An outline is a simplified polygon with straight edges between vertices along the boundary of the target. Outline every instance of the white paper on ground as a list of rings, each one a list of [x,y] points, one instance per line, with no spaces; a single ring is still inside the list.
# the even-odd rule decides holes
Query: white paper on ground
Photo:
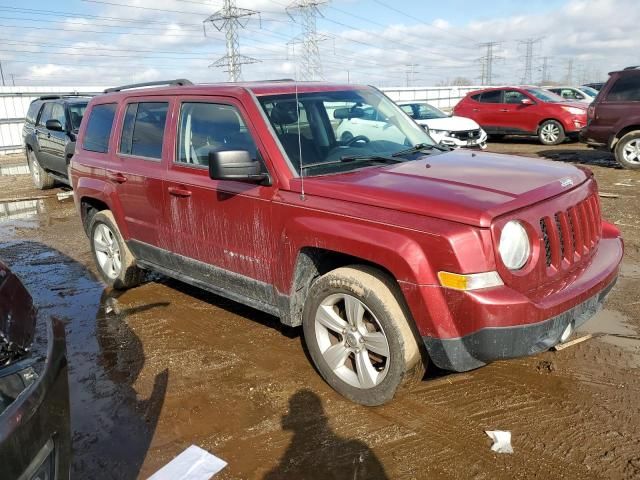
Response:
[[[192,445],[155,473],[147,480],[208,480],[215,474],[222,470],[227,464],[226,462],[197,446]]]
[[[494,443],[491,447],[491,450],[498,453],[513,453],[513,449],[511,445],[511,431],[485,431],[486,434],[492,439]]]

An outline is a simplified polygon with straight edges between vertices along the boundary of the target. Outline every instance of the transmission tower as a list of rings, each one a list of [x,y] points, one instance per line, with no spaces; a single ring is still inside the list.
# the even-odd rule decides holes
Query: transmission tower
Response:
[[[407,69],[406,72],[406,87],[412,86],[413,85],[413,81],[415,77],[415,72],[416,74],[415,68],[419,66],[419,64],[409,64],[405,65]]]
[[[255,11],[236,7],[235,0],[224,0],[222,9],[216,12],[204,20],[203,24],[205,36],[206,36],[206,24],[210,23],[216,30],[220,32],[224,31],[226,40],[226,55],[212,63],[209,67],[223,67],[228,74],[229,81],[236,82],[242,79],[241,66],[245,64],[250,64],[260,62],[256,59],[239,54],[239,47],[238,30],[245,28],[251,16],[260,14]]]
[[[296,0],[285,9],[291,18],[302,25],[302,34],[289,43],[294,45],[298,44],[302,44],[302,52],[300,66],[300,75],[302,80],[316,80],[323,79],[323,75],[319,47],[320,42],[326,40],[327,37],[318,34],[316,24],[317,16],[321,15],[320,8],[328,3],[330,0]]]
[[[548,84],[549,82],[549,67],[550,67],[548,62],[549,58],[548,56],[546,56],[542,57],[542,61],[543,59],[541,70],[541,85],[543,86]]]
[[[518,43],[525,46],[525,67],[524,72],[521,83],[529,85],[533,83],[533,73],[532,69],[533,59],[533,53],[534,45],[542,39],[540,38],[529,38]]]
[[[482,66],[482,76],[481,81],[483,85],[491,85],[493,80],[493,62],[501,57],[495,56],[494,50],[499,44],[499,42],[492,41],[479,44],[480,47],[486,47],[486,52],[485,56],[481,58]]]
[[[567,85],[571,85],[573,81],[573,59],[571,59],[567,61],[567,72],[566,76],[565,81]]]

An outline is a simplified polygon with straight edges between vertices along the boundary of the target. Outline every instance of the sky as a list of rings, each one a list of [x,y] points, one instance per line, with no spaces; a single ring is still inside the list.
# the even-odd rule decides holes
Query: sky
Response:
[[[546,58],[546,81],[580,83],[606,80],[607,72],[640,62],[640,41],[634,33],[640,23],[640,7],[637,0],[532,0],[524,1],[486,0],[482,2],[415,0],[318,0],[317,30],[322,80],[370,84],[382,87],[447,85],[455,82],[480,86],[487,42],[495,42],[491,84],[541,83]],[[62,2],[38,0],[0,1],[0,57],[6,85],[106,86],[171,78],[187,78],[195,82],[228,81],[224,68],[210,66],[226,54],[225,34],[204,19],[222,9],[222,0],[73,0]],[[239,52],[257,62],[242,66],[242,79],[304,78],[303,18],[287,14],[287,6],[299,0],[237,0],[237,7],[250,10],[238,28]],[[530,78],[525,73],[526,40],[533,40]]]

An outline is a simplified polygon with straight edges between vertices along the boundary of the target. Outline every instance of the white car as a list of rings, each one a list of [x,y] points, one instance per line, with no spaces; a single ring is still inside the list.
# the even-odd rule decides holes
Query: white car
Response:
[[[482,149],[486,149],[487,134],[474,120],[464,117],[449,115],[426,102],[420,101],[415,101],[411,102],[397,102],[400,107],[419,124],[427,127],[430,135],[437,143],[447,146],[454,147],[478,147]]]
[[[560,96],[568,101],[575,101],[588,104],[594,100],[598,93],[598,91],[590,87],[586,86],[577,87],[563,86],[556,87],[555,85],[550,87],[543,87],[547,90]]]

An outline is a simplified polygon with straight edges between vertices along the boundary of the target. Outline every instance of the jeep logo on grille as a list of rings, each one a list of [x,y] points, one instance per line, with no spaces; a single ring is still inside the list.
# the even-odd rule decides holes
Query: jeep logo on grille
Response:
[[[573,186],[574,184],[572,179],[570,178],[565,178],[560,180],[561,186],[564,187]]]

